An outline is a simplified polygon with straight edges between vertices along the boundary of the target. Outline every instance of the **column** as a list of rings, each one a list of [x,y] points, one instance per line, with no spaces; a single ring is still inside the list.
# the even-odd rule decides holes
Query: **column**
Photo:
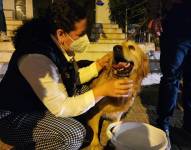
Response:
[[[110,23],[110,18],[109,20],[110,13],[109,4],[108,6],[109,0],[101,0],[105,3],[103,4],[105,5],[101,6],[96,5],[96,23]]]
[[[26,0],[26,18],[29,19],[33,17],[33,1],[31,0]]]
[[[3,5],[5,16],[7,19],[14,19],[15,15],[14,17],[15,13],[14,15],[15,9],[15,1],[13,0],[3,0]]]

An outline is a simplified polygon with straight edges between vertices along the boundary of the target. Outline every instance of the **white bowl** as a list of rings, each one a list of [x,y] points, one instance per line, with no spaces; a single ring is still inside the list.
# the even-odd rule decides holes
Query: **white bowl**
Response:
[[[135,122],[116,122],[111,124],[110,124],[107,129],[107,135],[111,140],[112,144],[113,143],[117,150],[166,150],[167,148],[168,143],[165,132],[151,125],[145,123]]]

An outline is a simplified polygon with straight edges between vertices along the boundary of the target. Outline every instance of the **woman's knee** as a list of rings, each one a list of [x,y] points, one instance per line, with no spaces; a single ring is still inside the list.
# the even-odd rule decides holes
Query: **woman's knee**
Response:
[[[37,141],[46,138],[55,140],[63,146],[63,148],[64,150],[66,146],[67,149],[78,149],[75,147],[78,147],[79,148],[82,144],[85,138],[86,134],[86,130],[84,126],[79,122],[76,120],[72,118],[62,118],[58,117],[58,118],[51,114],[52,113],[47,112],[44,118],[39,121],[36,129],[34,132],[35,138]],[[47,134],[48,132],[48,136]]]
[[[82,145],[84,141],[86,134],[86,130],[84,126],[79,122],[73,119],[72,118],[72,123],[64,129],[62,128],[60,133],[59,135],[59,139],[63,141],[64,142],[63,146],[68,148],[69,149],[79,149]]]

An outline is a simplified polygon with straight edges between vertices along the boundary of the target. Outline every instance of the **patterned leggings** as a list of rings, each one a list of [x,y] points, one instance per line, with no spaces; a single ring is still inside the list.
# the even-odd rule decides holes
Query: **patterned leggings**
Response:
[[[81,147],[84,140],[86,134],[86,130],[82,124],[76,120],[72,118],[57,118],[49,112],[48,111],[44,113],[18,114],[20,115],[8,115],[7,117],[1,118],[0,119],[0,138],[6,143],[11,144],[9,145],[14,145],[15,149],[22,150],[58,150],[76,150],[80,148]]]

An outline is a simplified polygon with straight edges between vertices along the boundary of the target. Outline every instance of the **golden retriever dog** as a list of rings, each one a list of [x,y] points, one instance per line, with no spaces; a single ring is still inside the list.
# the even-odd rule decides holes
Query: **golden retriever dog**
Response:
[[[88,125],[92,128],[93,132],[93,139],[89,147],[92,150],[98,150],[102,149],[102,147],[99,140],[99,136],[98,134],[101,127],[99,126],[101,117],[104,117],[111,120],[112,121],[118,121],[122,119],[122,116],[124,116],[132,105],[134,101],[135,98],[140,91],[142,79],[147,75],[149,70],[148,63],[148,59],[146,55],[139,47],[135,42],[131,41],[126,41],[121,45],[117,45],[113,48],[113,52],[111,56],[112,58],[109,66],[104,70],[101,73],[98,78],[97,78],[91,83],[91,87],[93,87],[101,84],[107,80],[109,80],[115,78],[123,78],[125,77],[130,79],[134,81],[134,86],[132,94],[129,95],[124,97],[119,98],[109,97],[105,97],[98,103],[96,105],[93,109],[93,115],[91,115],[91,117],[88,121]]]

